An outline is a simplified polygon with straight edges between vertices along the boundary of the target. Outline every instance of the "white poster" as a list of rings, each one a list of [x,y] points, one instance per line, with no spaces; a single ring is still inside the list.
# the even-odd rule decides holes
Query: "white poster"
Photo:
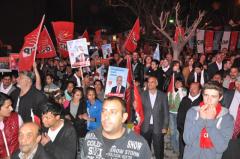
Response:
[[[112,49],[111,44],[106,44],[101,46],[103,55],[104,60],[105,59],[109,57],[110,57],[110,56],[112,53]]]
[[[226,49],[228,50],[230,39],[231,32],[229,31],[224,31],[221,44],[221,50]]]
[[[113,96],[117,96],[123,98],[125,94],[127,81],[128,69],[119,67],[116,67],[110,66],[108,72],[107,80],[106,84],[105,93],[105,97]]]
[[[90,66],[90,61],[88,49],[87,42],[86,38],[80,38],[82,39],[70,40],[72,41],[67,41],[67,46],[69,54],[69,56],[72,69],[73,68],[83,67]]]
[[[197,30],[196,32],[196,36],[197,48],[197,52],[200,53],[204,53],[204,36],[205,30]]]

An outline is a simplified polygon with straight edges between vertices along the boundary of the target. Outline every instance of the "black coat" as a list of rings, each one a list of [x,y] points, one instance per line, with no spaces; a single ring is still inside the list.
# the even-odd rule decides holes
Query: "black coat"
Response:
[[[187,81],[188,85],[190,86],[191,83],[195,81],[194,73],[196,72],[192,71],[189,75]],[[208,74],[205,70],[203,75],[204,77],[204,83],[207,83],[209,79],[209,78]],[[200,83],[202,81],[196,80]],[[201,73],[200,76],[201,78]]]
[[[39,144],[36,152],[33,158],[34,159],[54,159],[56,158],[52,157],[46,152],[41,144]],[[18,155],[19,155],[20,151],[21,150],[17,150],[13,155],[11,158],[12,159],[20,159]]]
[[[197,99],[192,102],[188,97],[189,96],[185,96],[180,103],[177,116],[177,128],[180,134],[183,134],[185,121],[186,116],[187,112],[191,107],[199,105],[199,103],[203,100],[201,94]]]
[[[207,72],[209,77],[209,79],[213,79],[211,78],[215,75],[214,74],[221,70],[219,70],[217,65],[216,62],[213,63],[208,66]]]
[[[134,79],[138,79],[140,83],[140,86],[143,87],[144,83],[144,65],[142,63],[138,62],[136,66],[135,70],[133,70]]]
[[[58,159],[75,159],[77,150],[77,141],[78,141],[75,129],[70,122],[65,120],[64,123],[64,125],[58,133],[54,141],[53,142],[51,141],[47,143],[44,147],[45,151],[55,158]],[[45,132],[49,131],[46,128]]]

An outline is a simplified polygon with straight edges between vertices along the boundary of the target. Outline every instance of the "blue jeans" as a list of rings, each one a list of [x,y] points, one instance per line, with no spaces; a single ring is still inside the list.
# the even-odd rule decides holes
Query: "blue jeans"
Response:
[[[177,129],[177,114],[171,113],[170,111],[170,121],[169,126],[171,134],[170,135],[171,146],[172,146],[174,152],[179,152],[179,133]]]

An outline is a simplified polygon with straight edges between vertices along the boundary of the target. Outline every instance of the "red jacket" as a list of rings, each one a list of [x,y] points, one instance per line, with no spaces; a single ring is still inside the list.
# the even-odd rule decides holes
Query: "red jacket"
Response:
[[[4,131],[7,141],[8,147],[10,154],[13,154],[19,147],[18,139],[19,123],[18,114],[13,112],[12,112],[10,116],[5,118],[3,122],[5,127],[4,126]],[[5,146],[2,133],[0,130],[0,158],[8,157],[7,156],[6,148]]]

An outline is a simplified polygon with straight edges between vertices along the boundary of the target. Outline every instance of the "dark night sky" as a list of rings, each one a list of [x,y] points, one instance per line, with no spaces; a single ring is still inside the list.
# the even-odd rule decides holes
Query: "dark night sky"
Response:
[[[71,19],[70,12],[71,5],[71,0],[1,0],[0,5],[0,18],[1,22],[0,27],[0,39],[6,44],[12,44],[14,51],[18,52],[21,47],[23,43],[23,39],[25,35],[33,30],[40,22],[42,16],[45,12],[46,16],[45,24],[51,33],[52,31],[50,24],[51,21],[56,21],[61,20],[70,21]],[[74,0],[74,13],[75,31],[81,34],[87,27],[90,33],[92,33],[99,28],[105,28],[110,29],[114,32],[118,32],[123,31],[130,28],[124,28],[120,26],[119,15],[117,19],[116,16],[117,12],[123,13],[122,16],[132,16],[134,21],[135,17],[125,10],[117,11],[111,8],[104,6],[104,0]],[[201,5],[206,6],[209,0],[202,0]],[[225,1],[231,1],[229,0],[222,0]],[[187,0],[181,0],[184,1],[189,1]]]

